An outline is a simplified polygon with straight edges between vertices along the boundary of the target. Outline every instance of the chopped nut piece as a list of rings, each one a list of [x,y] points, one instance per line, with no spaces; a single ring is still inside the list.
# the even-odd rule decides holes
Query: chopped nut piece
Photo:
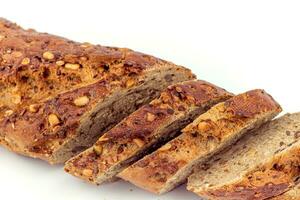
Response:
[[[133,79],[128,79],[126,82],[126,86],[127,88],[131,87],[135,84],[135,80]]]
[[[50,114],[48,117],[48,119],[50,126],[54,127],[55,126],[59,124],[60,122],[59,118],[54,114]]]
[[[54,58],[54,54],[52,52],[48,51],[43,53],[43,58],[49,60],[53,59]]]
[[[85,169],[82,171],[83,175],[88,177],[93,175],[93,171],[90,169]]]
[[[150,105],[156,106],[154,105],[158,105],[162,102],[158,99],[153,100],[151,103],[150,101]]]
[[[89,102],[89,98],[86,96],[81,96],[83,97],[79,97],[74,100],[74,104],[77,106],[81,107],[87,105]]]
[[[29,111],[33,113],[36,113],[38,110],[38,105],[34,104],[33,104],[29,106]]]
[[[133,140],[133,141],[137,146],[142,147],[145,145],[145,142],[142,140],[138,138],[134,139]]]
[[[166,144],[159,149],[159,151],[166,151],[170,149],[171,149],[172,145],[169,143]]]
[[[13,114],[13,110],[9,110],[5,111],[5,117],[7,117]]]
[[[1,35],[0,36],[0,42],[6,37],[2,35]]]
[[[166,94],[168,93],[163,92],[160,97],[164,103],[168,103],[171,99],[170,95]]]
[[[15,95],[14,98],[13,102],[16,104],[19,104],[21,101],[21,96],[19,95]]]
[[[81,58],[80,56],[80,60],[85,61],[87,60],[87,57],[82,56]]]
[[[194,103],[195,102],[195,98],[191,96],[187,96],[187,99],[192,103]]]
[[[104,67],[100,66],[99,67],[99,72],[101,73],[105,71]]]
[[[104,142],[109,140],[109,138],[103,137],[102,137],[97,141],[102,142]]]
[[[21,63],[23,65],[28,65],[30,62],[30,60],[27,56],[25,59],[24,57]]]
[[[69,69],[76,70],[80,68],[80,65],[79,64],[75,64],[67,63],[66,65],[65,63],[65,68]]]
[[[164,109],[172,109],[172,107],[168,104],[163,104],[159,106],[161,107],[159,108]]]
[[[147,121],[152,122],[155,120],[156,116],[155,115],[151,113],[147,113]]]
[[[202,132],[207,131],[209,127],[207,122],[203,122],[205,121],[201,122],[198,124],[198,130]]]
[[[177,87],[175,88],[178,93],[179,91],[179,93],[183,91],[181,87]]]
[[[64,61],[60,60],[56,62],[56,65],[61,66],[62,66],[66,63]]]
[[[18,51],[14,51],[12,54],[13,56],[17,58],[22,56],[23,54],[22,53]]]
[[[90,46],[91,46],[91,44],[87,42],[85,42],[80,45],[80,46],[84,48],[86,48]]]
[[[95,145],[93,149],[94,151],[98,156],[102,154],[103,148],[101,145]]]

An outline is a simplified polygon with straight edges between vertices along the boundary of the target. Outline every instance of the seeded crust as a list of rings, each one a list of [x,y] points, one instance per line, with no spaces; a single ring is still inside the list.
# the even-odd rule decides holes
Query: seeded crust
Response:
[[[244,134],[250,130],[258,127],[278,114],[281,110],[280,106],[266,93],[262,90],[254,90],[238,95],[222,103],[217,104],[205,113],[201,115],[192,123],[183,130],[181,135],[166,144],[156,151],[140,160],[126,169],[117,176],[153,193],[161,194],[169,191],[184,182],[191,173],[195,165],[205,162],[207,159],[234,142]]]
[[[102,134],[142,105],[157,97],[161,91],[171,84],[196,78],[191,72],[192,71],[154,57],[123,48],[107,47],[85,43],[79,43],[63,38],[43,33],[39,33],[33,30],[26,30],[0,17],[0,143],[12,151],[29,156],[45,160],[53,164],[66,162],[66,160],[92,145]]]
[[[112,178],[124,169],[140,158],[148,152],[154,149],[159,145],[174,137],[181,129],[191,122],[200,114],[219,102],[226,100],[234,95],[214,85],[204,81],[194,80],[172,85],[160,95],[160,98],[154,100],[149,104],[144,106],[125,119],[115,127],[101,137],[94,146],[80,154],[66,163],[65,170],[71,174],[93,183],[99,184]]]
[[[204,198],[211,199],[241,200],[248,199],[260,200],[265,199],[285,193],[284,195],[277,197],[277,199],[299,199],[298,188],[294,186],[299,183],[300,171],[300,113],[294,114],[288,114],[271,122],[266,124],[260,129],[246,136],[234,145],[225,153],[221,153],[212,160],[204,165],[200,166],[190,178],[189,176],[188,190],[192,191]]]

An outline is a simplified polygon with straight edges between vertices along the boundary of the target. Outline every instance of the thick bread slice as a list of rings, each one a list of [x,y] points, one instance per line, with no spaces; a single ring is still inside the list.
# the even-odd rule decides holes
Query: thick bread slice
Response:
[[[0,18],[0,143],[11,150],[25,155],[42,159],[52,163],[62,163],[79,152],[92,145],[99,138],[100,134],[106,131],[142,105],[157,97],[161,91],[171,84],[196,78],[190,70],[184,68],[151,56],[125,49],[82,43],[78,43],[59,37],[43,33],[39,33],[32,30],[25,30],[16,25]]]
[[[300,112],[293,114],[288,114],[265,125],[260,129],[251,134],[247,135],[238,142],[228,151],[220,154],[212,160],[204,165],[200,166],[193,175],[189,178],[188,185],[188,190],[192,191],[205,198],[212,199],[240,200],[249,199],[264,199],[281,194],[293,186],[299,181],[300,171]]]
[[[152,192],[160,194],[167,192],[184,182],[191,173],[193,168],[196,164],[203,163],[210,157],[227,146],[234,142],[245,133],[250,130],[258,127],[278,114],[281,110],[280,106],[266,93],[262,90],[253,90],[234,97],[222,103],[218,104],[205,113],[201,115],[191,124],[184,129],[182,134],[165,145],[153,153],[145,157],[120,173],[118,176],[140,187]]]
[[[286,192],[282,194],[275,197],[272,197],[268,199],[271,200],[300,200],[300,184],[299,184],[294,187],[290,189]]]
[[[212,106],[233,96],[231,94],[216,86],[204,81],[196,80],[173,85],[163,92],[159,98],[144,106],[125,119],[115,127],[101,137],[94,146],[75,157],[66,163],[65,170],[73,175],[94,183],[99,184],[112,178],[122,170],[130,165],[135,161],[165,141],[173,137],[184,127],[195,119],[195,117],[204,112]]]

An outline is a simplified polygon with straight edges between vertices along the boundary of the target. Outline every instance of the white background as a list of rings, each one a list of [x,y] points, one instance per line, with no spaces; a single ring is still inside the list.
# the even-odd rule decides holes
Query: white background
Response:
[[[55,0],[41,1],[25,0],[21,1],[7,0],[0,0],[0,15],[27,28],[32,27],[39,31],[52,33],[80,41],[87,41],[104,45],[123,47],[127,47],[159,57],[193,69],[200,79],[205,79],[236,93],[255,88],[263,88],[274,96],[282,105],[286,112],[300,111],[299,93],[300,41],[300,8],[299,1],[265,1],[261,0],[257,1],[180,1],[118,1],[113,0],[99,1],[70,1]],[[195,200],[199,198],[195,195],[185,191],[184,186],[164,196],[156,196],[143,191],[129,184],[122,182],[114,183],[99,187],[87,184],[64,173],[62,166],[52,167],[43,162],[16,155],[0,147],[0,185],[1,199],[58,200],[62,199],[115,200]]]

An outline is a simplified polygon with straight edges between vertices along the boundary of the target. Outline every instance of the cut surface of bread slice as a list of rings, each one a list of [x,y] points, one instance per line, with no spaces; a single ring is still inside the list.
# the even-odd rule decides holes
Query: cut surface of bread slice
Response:
[[[297,185],[290,189],[286,192],[280,195],[273,197],[272,197],[267,200],[300,200],[300,184],[298,183]]]
[[[227,152],[221,153],[212,160],[196,169],[194,174],[189,177],[188,186],[188,190],[192,191],[205,198],[212,199],[240,200],[245,199],[264,199],[278,195],[283,193],[293,186],[299,181],[300,169],[300,112],[293,114],[287,114],[264,125],[263,127],[244,137],[230,148]]]
[[[170,86],[161,94],[159,98],[154,100],[149,104],[142,107],[124,120],[100,138],[93,147],[83,152],[66,163],[65,169],[68,173],[94,183],[99,184],[109,180],[125,168],[144,155],[164,142],[172,138],[178,134],[178,130],[180,130],[195,119],[198,115],[204,112],[212,106],[233,96],[232,94],[214,85],[204,81],[195,80],[193,81],[188,81]]]
[[[191,173],[194,166],[205,161],[210,157],[235,141],[248,131],[258,127],[278,114],[281,110],[280,106],[274,101],[272,97],[262,90],[254,90],[238,95],[224,102],[217,104],[205,113],[201,115],[192,123],[185,128],[179,136],[163,146],[156,151],[140,160],[121,172],[118,176],[142,188],[155,193],[161,194],[169,191],[185,181]]]
[[[94,144],[101,134],[109,129],[142,105],[147,103],[158,96],[162,90],[171,84],[196,78],[191,71],[163,60],[127,49],[73,42],[64,38],[24,29],[4,19],[0,19],[0,143],[12,151],[29,156],[39,158],[54,164],[61,163]]]

